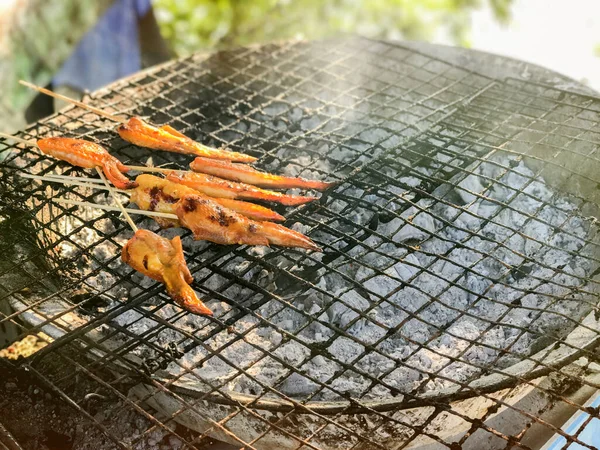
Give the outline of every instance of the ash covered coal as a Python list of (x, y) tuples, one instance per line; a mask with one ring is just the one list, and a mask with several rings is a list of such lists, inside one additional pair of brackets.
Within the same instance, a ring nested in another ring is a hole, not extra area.
[[(225, 391), (271, 395), (269, 388), (294, 397), (334, 400), (348, 396), (375, 399), (399, 394), (443, 389), (481, 376), (488, 367), (505, 368), (555, 340), (564, 337), (594, 305), (597, 286), (587, 278), (599, 267), (594, 258), (596, 226), (579, 215), (579, 200), (554, 192), (521, 161), (499, 153), (444, 176), (443, 167), (461, 163), (442, 156), (427, 166), (386, 165), (378, 169), (385, 178), (370, 177), (369, 172), (337, 187), (311, 217), (288, 225), (327, 245), (325, 254), (313, 254), (307, 259), (302, 252), (245, 246), (234, 252), (203, 242), (196, 242), (182, 229), (163, 230), (164, 237), (181, 234), (188, 262), (196, 281), (194, 286), (221, 323), (232, 321), (227, 328), (206, 318), (183, 313), (162, 294), (117, 316), (112, 324), (144, 338), (131, 349), (133, 356), (155, 358), (158, 350), (174, 343), (185, 353), (165, 369), (172, 376), (180, 376), (206, 390), (216, 386)], [(74, 261), (85, 286), (110, 298), (96, 313), (110, 311), (138, 297), (157, 283), (137, 273), (119, 261), (120, 246), (131, 236), (126, 228), (115, 234), (115, 223), (97, 210), (84, 217), (61, 222), (62, 233), (70, 237), (57, 246), (62, 259)], [(334, 162), (298, 152), (289, 166), (278, 169), (284, 173), (317, 177), (336, 168)], [(133, 338), (121, 332), (110, 339), (130, 342)], [(145, 219), (138, 226), (157, 230), (155, 223)], [(282, 148), (279, 156), (286, 157), (288, 149)], [(323, 150), (336, 155), (335, 148)], [(312, 172), (302, 171), (309, 164)]]
[[(328, 265), (307, 272), (298, 255), (260, 247), (245, 249), (247, 256), (229, 257), (218, 263), (221, 268), (279, 296), (270, 299), (205, 267), (195, 274), (199, 286), (225, 296), (229, 302), (204, 295), (220, 320), (239, 315), (232, 329), (220, 331), (205, 341), (206, 347), (196, 346), (167, 368), (171, 374), (195, 378), (199, 384), (255, 395), (272, 388), (291, 396), (318, 399), (338, 399), (347, 395), (368, 398), (388, 397), (393, 394), (446, 388), (481, 375), (486, 367), (503, 368), (521, 360), (541, 346), (564, 336), (593, 305), (596, 286), (585, 280), (598, 266), (591, 256), (595, 227), (577, 215), (577, 203), (552, 191), (522, 163), (500, 156), (495, 160), (469, 167), (470, 176), (463, 174), (438, 185), (429, 197), (410, 202), (421, 185), (418, 177), (400, 177), (397, 184), (373, 193), (342, 185), (338, 191), (344, 195), (330, 198), (327, 205), (332, 211), (347, 215), (348, 222), (334, 224), (347, 234), (373, 223), (374, 206), (392, 213), (384, 220), (379, 220), (373, 234)], [(186, 315), (153, 338), (156, 345), (186, 341), (180, 330), (201, 338), (215, 328), (207, 319)], [(153, 320), (131, 310), (118, 317), (116, 323), (139, 335), (159, 325)], [(308, 272), (311, 285), (301, 283), (291, 290), (279, 269), (300, 277)], [(365, 205), (346, 212), (342, 198), (363, 198)], [(184, 245), (193, 255), (209, 246), (184, 238)], [(177, 313), (177, 307), (166, 307), (155, 313), (170, 321)], [(260, 305), (251, 313), (245, 313), (235, 305)], [(311, 236), (327, 243), (326, 233), (318, 229)], [(133, 275), (133, 279), (143, 287), (154, 282)], [(309, 226), (296, 223), (292, 227), (305, 233)], [(420, 169), (420, 176), (428, 175), (428, 169)], [(327, 256), (312, 255), (318, 262)], [(149, 348), (139, 354), (153, 354)], [(268, 265), (256, 263), (267, 258)]]

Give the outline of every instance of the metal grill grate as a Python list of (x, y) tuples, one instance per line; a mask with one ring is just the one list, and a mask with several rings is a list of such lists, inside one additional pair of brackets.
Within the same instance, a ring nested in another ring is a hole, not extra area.
[[(176, 61), (113, 85), (95, 95), (91, 103), (111, 111), (147, 116), (153, 123), (167, 123), (206, 144), (222, 145), (258, 156), (263, 169), (342, 182), (315, 203), (286, 212), (287, 225), (304, 231), (325, 249), (322, 255), (272, 248), (226, 247), (194, 242), (184, 230), (169, 230), (161, 234), (181, 233), (195, 288), (215, 312), (214, 318), (199, 318), (174, 307), (159, 285), (138, 275), (119, 261), (119, 250), (131, 232), (114, 213), (82, 211), (52, 203), (53, 195), (97, 202), (109, 201), (104, 195), (76, 187), (34, 184), (15, 177), (15, 167), (34, 173), (81, 174), (79, 170), (25, 149), (7, 154), (3, 168), (2, 231), (5, 259), (0, 262), (1, 301), (10, 306), (12, 312), (0, 312), (0, 323), (19, 327), (14, 340), (42, 331), (51, 343), (23, 364), (61, 398), (87, 416), (121, 448), (131, 448), (157, 431), (175, 435), (189, 447), (207, 435), (243, 448), (389, 449), (437, 445), (443, 448), (529, 448), (531, 428), (565, 435), (568, 443), (582, 441), (563, 432), (545, 416), (563, 405), (599, 416), (570, 395), (576, 387), (597, 388), (594, 359), (598, 338), (597, 226), (600, 100), (516, 80), (496, 81), (393, 44), (359, 39), (263, 46)], [(124, 161), (186, 166), (186, 157), (137, 148), (120, 140), (105, 120), (77, 108), (69, 108), (27, 130), (27, 138), (64, 133), (102, 142)], [(100, 391), (117, 416), (131, 410), (148, 421), (139, 436), (122, 436), (109, 418), (101, 421), (90, 412), (89, 389)], [(198, 436), (174, 427), (175, 421), (197, 431)], [(136, 219), (139, 226), (157, 229), (148, 219)]]

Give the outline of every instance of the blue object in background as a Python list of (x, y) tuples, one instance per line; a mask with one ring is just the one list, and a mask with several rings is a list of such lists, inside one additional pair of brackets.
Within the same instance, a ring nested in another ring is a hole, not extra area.
[(117, 0), (106, 12), (92, 29), (81, 40), (73, 53), (55, 76), (52, 83), (55, 87), (65, 85), (81, 91), (92, 91), (104, 86), (118, 79), (141, 70), (141, 54), (138, 35), (138, 19), (147, 14), (151, 7), (150, 0)]
[[(593, 418), (578, 435), (578, 440), (587, 444), (594, 448), (600, 448), (600, 419)], [(579, 411), (574, 420), (563, 429), (566, 434), (573, 435), (577, 433), (588, 419), (591, 415)], [(556, 450), (563, 449), (567, 443), (567, 439), (562, 436), (555, 436), (549, 445), (545, 446), (543, 450)], [(576, 443), (572, 443), (566, 447), (569, 450), (588, 450), (588, 448)], [(600, 407), (600, 394), (596, 394), (596, 396), (592, 403), (586, 406)]]

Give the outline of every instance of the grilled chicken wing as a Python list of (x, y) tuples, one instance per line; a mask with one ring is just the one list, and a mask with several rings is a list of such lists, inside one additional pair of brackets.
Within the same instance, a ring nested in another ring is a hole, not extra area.
[[(161, 183), (164, 179), (150, 175), (139, 175), (136, 179), (138, 186), (133, 192), (130, 198), (130, 202), (135, 203), (140, 209), (148, 211), (154, 211), (164, 213), (175, 214), (175, 205), (179, 198), (165, 193)], [(154, 217), (154, 219), (162, 228), (179, 227), (181, 223), (176, 219)]]
[(201, 195), (185, 194), (178, 203), (175, 210), (181, 224), (193, 231), (195, 240), (206, 240), (220, 244), (230, 244), (267, 245), (272, 244), (289, 247), (298, 247), (317, 251), (321, 250), (312, 240), (300, 233), (289, 229), (281, 225), (268, 222), (254, 221), (231, 210), (224, 208), (213, 199)]
[(212, 315), (212, 311), (198, 298), (189, 284), (194, 281), (185, 261), (180, 238), (177, 236), (170, 241), (148, 230), (139, 229), (122, 249), (122, 260), (136, 270), (145, 275), (164, 284), (169, 295), (178, 305), (195, 314)]
[(193, 171), (207, 174), (235, 181), (262, 187), (266, 187), (278, 189), (297, 188), (305, 189), (324, 190), (336, 183), (281, 176), (259, 171), (249, 165), (232, 163), (228, 161), (221, 161), (213, 160), (201, 157), (197, 157), (189, 166)]
[(247, 155), (235, 152), (211, 148), (195, 141), (167, 125), (160, 127), (156, 127), (149, 124), (137, 117), (133, 117), (125, 124), (120, 125), (117, 130), (118, 134), (125, 140), (139, 146), (160, 150), (206, 157), (211, 158), (245, 162), (251, 162), (257, 160), (253, 156)]
[(41, 151), (46, 154), (80, 167), (87, 168), (101, 167), (106, 176), (117, 188), (124, 189), (131, 189), (136, 187), (137, 183), (128, 179), (122, 172), (127, 172), (128, 170), (118, 159), (111, 155), (101, 146), (93, 142), (77, 139), (58, 137), (51, 137), (38, 140), (37, 144)]
[(314, 197), (289, 195), (278, 192), (263, 189), (243, 183), (234, 182), (201, 173), (191, 172), (170, 172), (167, 177), (168, 180), (188, 186), (211, 197), (220, 198), (255, 200), (270, 201), (280, 203), (284, 205), (291, 206), (303, 204), (317, 199)]
[[(130, 201), (138, 205), (141, 209), (175, 214), (175, 204), (184, 194), (199, 194), (199, 192), (190, 187), (148, 174), (141, 174), (136, 179), (139, 186), (134, 191), (130, 199)], [(251, 219), (258, 220), (270, 220), (279, 221), (284, 220), (284, 217), (273, 211), (265, 207), (246, 202), (228, 199), (216, 198), (213, 200), (222, 206), (233, 210)], [(179, 222), (176, 220), (161, 218), (156, 218), (156, 220), (162, 227), (179, 226)]]

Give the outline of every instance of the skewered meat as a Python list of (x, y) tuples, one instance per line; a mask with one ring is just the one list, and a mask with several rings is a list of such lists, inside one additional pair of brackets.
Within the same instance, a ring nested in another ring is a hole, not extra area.
[(212, 315), (212, 311), (198, 298), (189, 284), (194, 281), (185, 261), (180, 238), (177, 236), (170, 241), (148, 230), (139, 229), (122, 249), (122, 260), (136, 270), (145, 275), (164, 284), (169, 295), (178, 305), (195, 314)]
[(201, 157), (197, 157), (189, 166), (193, 171), (207, 174), (230, 180), (249, 184), (257, 186), (279, 189), (298, 188), (305, 189), (324, 190), (334, 185), (335, 183), (281, 176), (259, 171), (249, 165), (232, 163), (229, 161), (219, 161)]
[(220, 198), (255, 200), (270, 201), (280, 203), (284, 205), (291, 206), (303, 204), (317, 199), (314, 197), (289, 195), (278, 192), (263, 189), (247, 184), (230, 181), (202, 173), (188, 172), (174, 172), (168, 174), (167, 179), (174, 182), (186, 185), (211, 197)]
[(245, 162), (251, 162), (256, 160), (256, 158), (241, 153), (211, 148), (195, 141), (167, 125), (160, 127), (156, 127), (151, 125), (139, 118), (133, 117), (125, 124), (120, 125), (117, 129), (118, 134), (125, 140), (139, 146), (160, 150), (206, 157), (211, 158)]
[[(141, 174), (136, 179), (138, 186), (131, 196), (130, 201), (138, 205), (139, 209), (169, 213), (175, 213), (175, 205), (180, 198), (186, 194), (199, 194), (199, 192), (187, 186), (170, 181), (162, 178), (147, 174)], [(251, 219), (258, 220), (272, 220), (279, 221), (284, 220), (284, 217), (273, 211), (265, 207), (246, 202), (228, 199), (216, 198), (213, 200), (225, 208), (231, 209)], [(163, 218), (156, 218), (156, 220), (162, 227), (179, 226), (179, 222), (176, 220)]]
[(317, 251), (321, 250), (312, 240), (300, 233), (289, 229), (283, 226), (269, 222), (254, 221), (231, 210), (224, 208), (209, 197), (193, 194), (185, 194), (177, 203), (175, 211), (181, 224), (192, 231), (196, 240), (206, 240), (220, 244), (277, 245), (289, 247), (298, 247)]
[(93, 142), (77, 139), (58, 137), (51, 137), (38, 140), (37, 144), (41, 151), (46, 154), (80, 167), (87, 168), (101, 167), (106, 176), (115, 187), (122, 189), (131, 189), (136, 187), (137, 183), (124, 176), (122, 172), (127, 172), (128, 170), (118, 159), (111, 155), (101, 146)]

